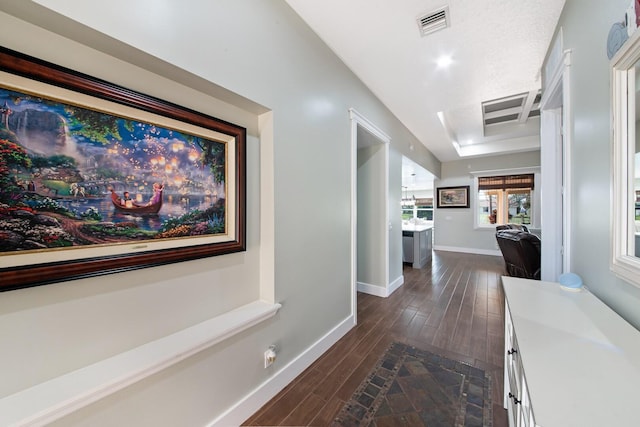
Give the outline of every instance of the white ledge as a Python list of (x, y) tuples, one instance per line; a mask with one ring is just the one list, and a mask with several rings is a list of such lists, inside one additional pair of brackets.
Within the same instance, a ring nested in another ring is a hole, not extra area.
[(49, 423), (160, 371), (216, 344), (265, 320), (274, 316), (282, 305), (260, 301), (255, 301), (248, 304), (188, 328), (69, 373), (0, 399), (0, 426), (39, 426)]

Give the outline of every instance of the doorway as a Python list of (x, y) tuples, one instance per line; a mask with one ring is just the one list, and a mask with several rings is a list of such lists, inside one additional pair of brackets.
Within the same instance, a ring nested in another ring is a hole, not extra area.
[(351, 184), (352, 192), (351, 203), (352, 207), (351, 222), (352, 235), (351, 240), (352, 312), (355, 318), (357, 312), (356, 305), (358, 291), (386, 297), (389, 272), (389, 157), (389, 149), (390, 137), (352, 108), (350, 112), (351, 124)]

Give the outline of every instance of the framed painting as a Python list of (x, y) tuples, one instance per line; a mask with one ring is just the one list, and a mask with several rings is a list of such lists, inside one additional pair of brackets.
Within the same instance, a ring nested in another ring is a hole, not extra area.
[(246, 129), (201, 113), (0, 47), (0, 291), (100, 275), (244, 251), (246, 246)]
[(469, 186), (459, 186), (457, 187), (441, 187), (437, 188), (437, 208), (470, 208), (470, 203)]

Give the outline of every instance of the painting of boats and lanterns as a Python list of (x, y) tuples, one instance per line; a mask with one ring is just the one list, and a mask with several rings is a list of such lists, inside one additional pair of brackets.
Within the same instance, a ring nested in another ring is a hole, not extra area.
[(0, 291), (89, 277), (238, 252), (246, 251), (246, 129), (238, 125), (35, 58), (0, 47)]
[(7, 89), (0, 87), (0, 252), (26, 251), (181, 237), (224, 234), (226, 225), (226, 147), (223, 143), (151, 124), (124, 118)]

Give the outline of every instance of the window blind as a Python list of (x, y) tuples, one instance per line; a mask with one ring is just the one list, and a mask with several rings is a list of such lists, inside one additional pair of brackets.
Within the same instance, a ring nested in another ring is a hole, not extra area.
[(478, 177), (478, 190), (494, 190), (498, 189), (502, 190), (511, 189), (534, 189), (534, 174), (521, 174), (519, 175), (493, 176), (485, 177)]
[(417, 198), (415, 204), (417, 205), (415, 206), (426, 207), (433, 207), (433, 198)]

